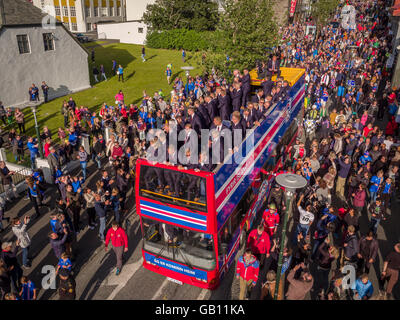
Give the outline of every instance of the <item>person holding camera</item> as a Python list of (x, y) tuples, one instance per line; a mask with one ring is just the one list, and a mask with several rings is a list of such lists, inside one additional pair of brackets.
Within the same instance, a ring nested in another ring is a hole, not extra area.
[(302, 208), (300, 204), (301, 204), (304, 198), (304, 194), (301, 194), (297, 203), (297, 207), (300, 214), (299, 219), (299, 223), (297, 224), (294, 238), (293, 243), (296, 243), (297, 237), (299, 233), (302, 233), (304, 239), (305, 238), (306, 238), (309, 231), (309, 229), (314, 220), (314, 215), (311, 211), (311, 204), (307, 204), (305, 210)]
[[(314, 278), (306, 267), (304, 263), (302, 263), (295, 266), (289, 273), (287, 277), (288, 283), (289, 281), (289, 286), (288, 290), (286, 294), (286, 300), (303, 300), (308, 292), (312, 289), (314, 282)], [(295, 274), (299, 271), (301, 276), (297, 279), (295, 278)]]
[(12, 226), (12, 230), (17, 239), (22, 250), (22, 267), (26, 269), (30, 268), (30, 264), (28, 259), (28, 255), (31, 242), (29, 235), (26, 229), (30, 220), (30, 216), (25, 216), (23, 220), (23, 224), (20, 219), (20, 218), (17, 217), (13, 219)]

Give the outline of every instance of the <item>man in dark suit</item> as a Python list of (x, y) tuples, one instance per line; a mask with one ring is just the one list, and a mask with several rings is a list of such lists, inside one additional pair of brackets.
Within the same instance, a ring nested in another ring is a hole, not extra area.
[(260, 100), (263, 99), (263, 90), (259, 89), (256, 91), (256, 95), (254, 97), (253, 95), (252, 102), (255, 103), (259, 103)]
[[(168, 195), (179, 195), (179, 177), (176, 171), (172, 170), (165, 170), (164, 173), (166, 184), (165, 191), (166, 191)], [(178, 155), (175, 146), (171, 144), (168, 148), (167, 160), (164, 165), (173, 166), (174, 166), (178, 164)]]
[(264, 94), (265, 97), (269, 95), (270, 95), (272, 89), (274, 85), (274, 81), (272, 81), (270, 76), (266, 76), (268, 77), (262, 82), (262, 86)]
[(254, 120), (252, 116), (250, 116), (250, 113), (248, 108), (247, 108), (243, 110), (242, 124), (246, 129), (250, 129), (252, 128), (254, 124)]
[(257, 104), (253, 103), (248, 104), (249, 117), (253, 120), (253, 126), (254, 124), (259, 125), (258, 121), (259, 123), (260, 116), (256, 109), (255, 110), (255, 106), (262, 105), (264, 101), (262, 98), (260, 101), (261, 102)]
[[(245, 129), (243, 126), (241, 116), (239, 112), (233, 112), (232, 117), (231, 126), (232, 134), (232, 138), (233, 144), (235, 149), (239, 147), (242, 141), (245, 136)], [(239, 137), (241, 132), (241, 134), (242, 139), (241, 140), (237, 138), (235, 140), (235, 136)]]
[(271, 76), (276, 75), (278, 78), (280, 75), (280, 70), (279, 61), (278, 61), (276, 56), (274, 55), (270, 61), (268, 63), (267, 68), (268, 76), (273, 77)]
[(233, 111), (240, 111), (240, 109), (242, 101), (242, 96), (243, 92), (240, 86), (240, 83), (236, 83), (231, 87), (230, 88), (230, 94), (232, 103)]
[(194, 104), (195, 108), (196, 108), (198, 113), (201, 114), (203, 122), (204, 122), (205, 128), (209, 128), (212, 121), (211, 120), (206, 107), (205, 104), (201, 104), (199, 100), (196, 100)]
[(281, 96), (284, 101), (289, 93), (290, 88), (289, 83), (289, 82), (285, 80), (282, 85), (281, 90)]
[(194, 108), (192, 107), (191, 107), (187, 109), (188, 115), (188, 120), (187, 122), (191, 124), (191, 128), (195, 130), (198, 136), (199, 138), (201, 134), (201, 129), (203, 129), (205, 127), (201, 120), (200, 116), (196, 113)]
[(251, 82), (249, 71), (246, 69), (244, 69), (243, 73), (244, 73), (242, 77), (240, 79), (242, 86), (241, 86), (243, 91), (242, 100), (242, 106), (246, 106), (247, 100), (248, 100), (248, 96), (251, 90), (250, 80)]
[(205, 98), (206, 104), (206, 108), (208, 112), (209, 116), (211, 120), (215, 118), (217, 116), (219, 116), (219, 114), (217, 106), (217, 100), (212, 98), (211, 96), (206, 96)]
[(70, 97), (68, 103), (69, 107), (73, 109), (73, 111), (75, 111), (76, 105), (76, 104), (72, 97)]
[(230, 120), (230, 116), (232, 112), (231, 102), (230, 100), (230, 96), (228, 95), (227, 94), (225, 89), (222, 89), (219, 96), (218, 95), (219, 107), (219, 111), (221, 119), (229, 121)]

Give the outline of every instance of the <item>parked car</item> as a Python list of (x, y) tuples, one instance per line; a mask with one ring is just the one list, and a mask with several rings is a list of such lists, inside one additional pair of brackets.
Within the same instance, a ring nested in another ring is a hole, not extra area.
[(75, 37), (77, 38), (77, 40), (83, 43), (89, 42), (90, 41), (88, 37), (81, 33), (77, 33), (76, 35), (75, 33)]

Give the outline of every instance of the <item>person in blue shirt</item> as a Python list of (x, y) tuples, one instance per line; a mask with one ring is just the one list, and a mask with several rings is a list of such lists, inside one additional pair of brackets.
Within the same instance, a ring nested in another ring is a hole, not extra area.
[(59, 270), (61, 269), (68, 270), (70, 273), (72, 269), (72, 263), (70, 259), (69, 258), (68, 254), (64, 252), (62, 254), (57, 266), (56, 272), (58, 275)]
[(53, 232), (59, 234), (59, 233), (63, 233), (63, 229), (62, 227), (58, 222), (57, 216), (56, 214), (52, 214), (51, 216), (50, 214), (50, 226)]
[(21, 290), (19, 293), (20, 298), (23, 300), (36, 300), (37, 298), (37, 290), (33, 282), (29, 280), (28, 279), (26, 276), (22, 276), (20, 281), (21, 285)]
[(75, 193), (79, 191), (77, 190), (80, 190), (80, 194), (82, 194), (84, 187), (83, 189), (83, 184), (85, 180), (84, 177), (77, 178), (79, 177), (75, 176), (74, 176), (71, 184)]
[(36, 169), (36, 157), (38, 156), (39, 152), (38, 145), (35, 140), (31, 137), (28, 138), (27, 146), (30, 152), (31, 167), (33, 170)]
[(147, 114), (146, 123), (149, 125), (146, 127), (153, 129), (155, 128), (156, 121), (152, 115), (153, 114), (149, 113)]
[(390, 207), (390, 201), (392, 190), (392, 180), (389, 176), (385, 181), (383, 186), (383, 190), (381, 196), (381, 198), (383, 202), (384, 212), (386, 212), (388, 207)]
[(71, 128), (68, 140), (71, 146), (77, 151), (79, 146), (79, 138), (80, 138), (78, 133), (76, 132), (74, 128)]
[(182, 59), (183, 63), (185, 63), (186, 53), (184, 49), (182, 49)]
[(356, 300), (367, 300), (371, 298), (373, 294), (374, 291), (373, 286), (370, 280), (369, 279), (367, 274), (363, 274), (362, 276), (353, 283), (352, 289), (354, 294), (353, 299)]
[(359, 162), (361, 165), (365, 165), (367, 162), (371, 162), (372, 160), (371, 156), (370, 156), (368, 151), (367, 151), (359, 158)]
[(114, 218), (117, 223), (119, 223), (120, 219), (120, 211), (119, 213), (120, 207), (120, 202), (122, 199), (119, 194), (119, 192), (117, 188), (113, 188), (111, 195), (110, 201), (114, 212)]
[(124, 82), (124, 79), (123, 74), (124, 70), (122, 66), (120, 65), (119, 65), (117, 73), (118, 73), (118, 80), (119, 82), (122, 78), (122, 82)]
[(375, 201), (377, 197), (378, 191), (383, 181), (383, 171), (381, 170), (379, 171), (378, 171), (377, 175), (373, 176), (370, 181), (371, 184), (369, 190), (370, 194), (371, 202), (375, 202)]

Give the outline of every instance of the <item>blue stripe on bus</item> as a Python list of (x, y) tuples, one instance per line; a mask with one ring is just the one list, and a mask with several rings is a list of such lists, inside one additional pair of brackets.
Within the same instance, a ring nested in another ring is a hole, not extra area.
[(157, 265), (157, 266), (188, 276), (207, 281), (207, 272), (202, 270), (191, 268), (185, 265), (181, 264), (154, 256), (145, 252), (145, 260)]
[(155, 208), (156, 209), (166, 211), (173, 213), (182, 215), (187, 217), (190, 218), (198, 219), (203, 221), (206, 223), (208, 218), (204, 215), (202, 215), (195, 213), (174, 208), (167, 206), (161, 205), (144, 200), (140, 200), (140, 205), (144, 205)]
[(193, 229), (197, 229), (202, 231), (206, 231), (208, 226), (204, 225), (196, 224), (180, 219), (170, 217), (170, 216), (154, 212), (141, 208), (141, 214), (149, 217), (158, 219), (163, 221), (168, 222), (185, 227), (188, 227)]

